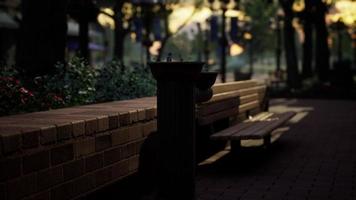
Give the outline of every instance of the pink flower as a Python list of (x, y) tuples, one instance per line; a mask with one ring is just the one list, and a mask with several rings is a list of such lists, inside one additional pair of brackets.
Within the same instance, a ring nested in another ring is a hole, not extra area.
[(28, 93), (28, 90), (23, 87), (21, 87), (20, 90), (21, 93)]

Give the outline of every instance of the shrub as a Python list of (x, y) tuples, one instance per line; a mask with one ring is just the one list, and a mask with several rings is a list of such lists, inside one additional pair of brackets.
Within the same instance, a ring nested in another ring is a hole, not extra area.
[(22, 83), (18, 78), (18, 74), (16, 70), (12, 68), (5, 67), (1, 67), (0, 78), (0, 115), (5, 115), (17, 113), (21, 111), (30, 110), (31, 106), (28, 105), (33, 104), (35, 100), (33, 92), (29, 91), (28, 89), (24, 87)]
[(140, 66), (136, 66), (129, 68), (125, 67), (121, 62), (113, 60), (115, 61), (107, 63), (103, 68), (99, 69), (96, 87), (96, 101), (106, 101), (128, 99), (136, 98), (144, 96), (153, 96), (155, 93), (155, 82), (148, 68)]
[(63, 97), (64, 102), (67, 106), (72, 105), (77, 105), (91, 103), (94, 101), (95, 93), (96, 71), (93, 67), (89, 66), (85, 60), (77, 57), (75, 57), (66, 64), (60, 63), (56, 65), (56, 73), (52, 76), (48, 75), (44, 77), (42, 83), (43, 87), (42, 91), (46, 94), (58, 94), (58, 96)]
[(41, 77), (37, 77), (31, 82), (27, 82), (31, 87), (31, 89), (27, 88), (19, 78), (18, 73), (15, 69), (7, 67), (2, 67), (0, 74), (0, 116), (18, 113), (52, 109), (68, 106), (79, 105), (98, 102), (136, 98), (144, 96), (151, 96), (155, 94), (155, 82), (148, 68), (137, 66), (127, 68), (118, 61), (113, 61), (108, 63), (100, 69), (97, 70), (90, 66), (81, 58), (75, 57), (66, 64), (56, 64), (56, 73), (52, 75), (46, 75)]

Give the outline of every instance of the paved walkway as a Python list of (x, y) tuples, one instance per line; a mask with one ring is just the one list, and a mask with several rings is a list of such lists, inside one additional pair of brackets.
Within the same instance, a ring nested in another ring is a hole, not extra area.
[(271, 110), (276, 111), (293, 110), (299, 113), (292, 121), (290, 129), (268, 149), (247, 147), (237, 154), (227, 154), (214, 162), (202, 165), (198, 168), (197, 187), (198, 199), (203, 200), (215, 199), (220, 200), (234, 200), (238, 199), (245, 200), (271, 199), (275, 200), (286, 199), (335, 199), (339, 200), (346, 199), (356, 199), (356, 101), (299, 100), (283, 100), (273, 100)]

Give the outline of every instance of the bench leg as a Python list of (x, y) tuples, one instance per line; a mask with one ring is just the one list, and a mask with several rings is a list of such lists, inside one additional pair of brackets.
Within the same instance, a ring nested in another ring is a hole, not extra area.
[(267, 135), (263, 138), (264, 146), (267, 147), (271, 144), (271, 135), (269, 134)]
[(230, 141), (231, 151), (233, 153), (237, 153), (241, 148), (241, 140), (232, 140)]

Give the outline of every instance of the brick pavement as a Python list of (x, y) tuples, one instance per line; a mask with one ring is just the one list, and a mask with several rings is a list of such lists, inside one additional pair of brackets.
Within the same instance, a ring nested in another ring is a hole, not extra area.
[(290, 130), (286, 133), (268, 149), (255, 147), (244, 148), (238, 153), (233, 155), (229, 153), (217, 161), (210, 164), (203, 165), (198, 168), (197, 184), (197, 195), (199, 200), (208, 200), (212, 199), (221, 200), (247, 200), (270, 199), (276, 200), (283, 199), (323, 199), (356, 199), (356, 101), (300, 100), (283, 100), (279, 99), (272, 101), (271, 111), (293, 110), (299, 113), (293, 120), (297, 123), (291, 124)]

